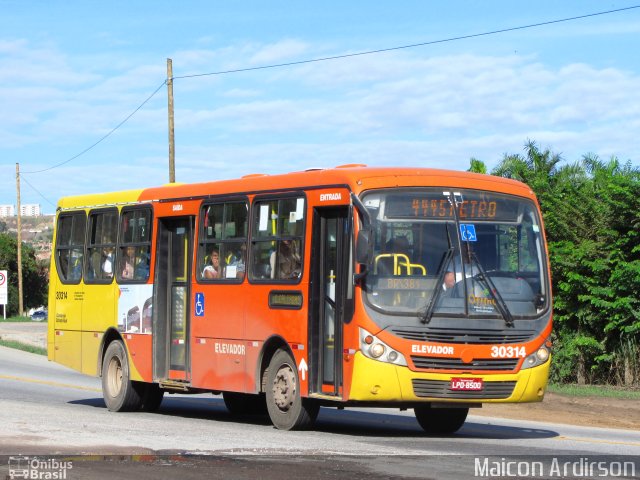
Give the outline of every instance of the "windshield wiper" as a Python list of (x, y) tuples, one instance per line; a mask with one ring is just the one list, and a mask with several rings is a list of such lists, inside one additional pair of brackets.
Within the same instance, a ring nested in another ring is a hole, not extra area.
[(433, 294), (430, 301), (426, 306), (423, 314), (419, 316), (421, 323), (428, 324), (431, 320), (436, 303), (442, 291), (442, 286), (447, 269), (447, 267), (453, 255), (454, 249), (453, 246), (449, 248), (443, 261), (441, 270), (436, 282)]
[(480, 271), (478, 275), (486, 284), (496, 301), (496, 307), (505, 320), (507, 327), (514, 327), (514, 321), (506, 303), (500, 294), (494, 283), (486, 272), (476, 256), (475, 252), (471, 251), (471, 257)]

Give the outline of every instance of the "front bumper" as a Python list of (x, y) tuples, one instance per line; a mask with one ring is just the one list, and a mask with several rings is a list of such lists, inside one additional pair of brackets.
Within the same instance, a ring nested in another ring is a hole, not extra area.
[[(352, 381), (348, 400), (362, 402), (408, 403), (431, 402), (474, 403), (514, 403), (539, 402), (543, 399), (549, 374), (550, 360), (539, 366), (514, 373), (486, 374), (430, 373), (411, 371), (407, 366), (399, 366), (370, 359), (364, 356), (361, 352), (357, 352), (354, 357)], [(451, 391), (448, 387), (452, 379), (457, 377), (483, 379), (483, 391), (461, 392)]]

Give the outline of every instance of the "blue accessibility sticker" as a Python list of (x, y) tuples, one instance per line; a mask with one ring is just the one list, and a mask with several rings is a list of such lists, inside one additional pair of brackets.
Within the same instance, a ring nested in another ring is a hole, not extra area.
[(460, 224), (460, 232), (462, 241), (475, 242), (477, 241), (475, 226), (474, 224)]
[(205, 308), (205, 301), (204, 294), (199, 292), (195, 294), (195, 306), (194, 310), (195, 312), (195, 316), (200, 316), (198, 317), (204, 316)]

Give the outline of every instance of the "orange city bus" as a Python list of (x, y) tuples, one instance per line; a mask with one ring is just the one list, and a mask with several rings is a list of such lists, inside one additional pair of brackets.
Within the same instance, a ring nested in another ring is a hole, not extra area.
[(50, 278), (48, 358), (89, 375), (101, 376), (104, 400), (109, 411), (156, 410), (165, 393), (221, 393), (231, 413), (267, 412), (274, 425), (282, 430), (311, 427), (321, 407), (359, 406), (413, 408), (419, 424), (428, 433), (451, 433), (462, 427), (470, 408), (486, 402), (538, 402), (544, 397), (550, 364), (551, 298), (548, 261), (541, 214), (532, 189), (516, 181), (472, 173), (416, 168), (372, 168), (359, 164), (334, 168), (277, 175), (250, 175), (236, 180), (170, 185), (147, 189), (62, 198), (58, 204)]

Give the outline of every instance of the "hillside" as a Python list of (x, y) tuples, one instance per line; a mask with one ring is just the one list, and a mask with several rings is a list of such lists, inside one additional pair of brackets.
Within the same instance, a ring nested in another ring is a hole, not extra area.
[[(53, 236), (53, 230), (55, 215), (44, 215), (37, 217), (21, 217), (22, 229), (22, 240), (33, 247), (36, 252), (36, 256), (38, 260), (48, 261), (51, 253), (51, 244)], [(17, 217), (0, 217), (0, 233), (7, 233), (17, 235)]]

